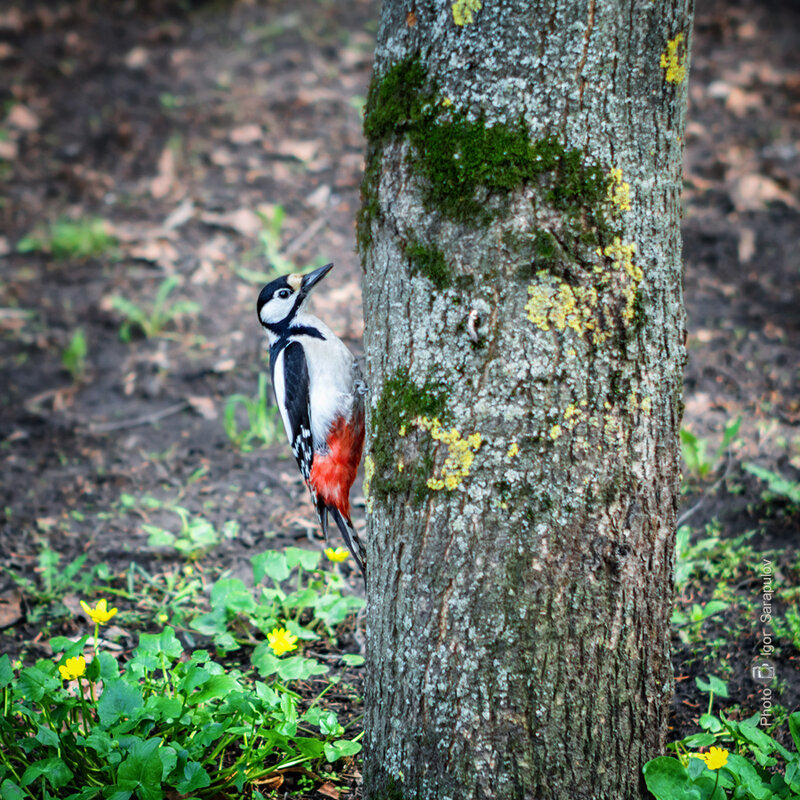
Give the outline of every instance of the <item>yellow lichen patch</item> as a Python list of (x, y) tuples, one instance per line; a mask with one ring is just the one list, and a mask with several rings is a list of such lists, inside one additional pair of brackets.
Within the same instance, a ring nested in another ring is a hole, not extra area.
[(536, 276), (536, 281), (528, 287), (529, 299), (525, 307), (529, 320), (542, 330), (546, 331), (551, 329), (562, 330), (569, 328), (580, 334), (595, 327), (591, 311), (597, 306), (597, 290), (593, 287), (588, 289), (580, 286), (573, 287), (544, 271), (539, 271)]
[(440, 422), (437, 418), (417, 417), (414, 421), (417, 426), (429, 432), (432, 438), (447, 445), (448, 453), (444, 463), (439, 471), (440, 477), (432, 477), (427, 480), (427, 487), (433, 490), (440, 490), (445, 489), (452, 491), (468, 476), (475, 454), (481, 446), (482, 440), (480, 433), (474, 433), (464, 438), (456, 428), (447, 431), (442, 428)]
[(457, 0), (451, 5), (453, 20), (457, 26), (461, 26), (473, 23), (473, 14), (482, 9), (482, 0)]
[(512, 458), (516, 456), (519, 452), (519, 447), (517, 442), (512, 442), (508, 449), (507, 454), (506, 454), (508, 458)]
[(572, 430), (580, 423), (582, 415), (580, 408), (573, 404), (570, 404), (566, 409), (564, 413), (564, 421), (568, 430)]
[(641, 399), (640, 407), (643, 414), (650, 417), (652, 406), (652, 399), (648, 396), (646, 396)]
[(407, 432), (406, 424), (402, 424), (399, 429), (398, 434), (401, 438), (406, 436)]
[(637, 248), (635, 242), (623, 243), (619, 237), (615, 237), (613, 242), (602, 250), (598, 248), (597, 253), (611, 259), (614, 268), (625, 273), (629, 281), (621, 290), (622, 296), (625, 300), (625, 306), (622, 312), (622, 317), (628, 323), (633, 319), (635, 312), (635, 305), (638, 288), (644, 276), (642, 269), (633, 263), (633, 258)]
[(622, 168), (611, 168), (609, 175), (610, 180), (607, 193), (610, 204), (615, 208), (617, 212), (622, 212), (631, 210), (630, 190), (630, 184), (623, 180)]
[(370, 455), (367, 455), (364, 462), (364, 477), (362, 489), (365, 500), (365, 504), (368, 512), (372, 513), (372, 501), (370, 497), (370, 485), (375, 472), (375, 463), (373, 459)]
[(685, 80), (687, 74), (686, 61), (687, 56), (685, 48), (682, 46), (685, 38), (684, 33), (679, 33), (675, 38), (667, 42), (667, 48), (662, 54), (660, 60), (660, 66), (666, 70), (665, 79), (668, 83), (679, 84)]
[(560, 425), (556, 424), (551, 428), (549, 436), (555, 441), (557, 439), (562, 435), (562, 431)]
[(403, 460), (401, 459), (400, 458), (397, 465), (397, 469), (398, 473), (402, 473), (404, 469), (405, 465)]

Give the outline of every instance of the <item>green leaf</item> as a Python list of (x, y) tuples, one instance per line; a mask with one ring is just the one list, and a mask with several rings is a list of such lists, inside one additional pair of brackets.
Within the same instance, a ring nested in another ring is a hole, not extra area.
[[(707, 682), (697, 676), (696, 684), (700, 691), (706, 693), (713, 692), (717, 697), (725, 698), (729, 697), (727, 686), (725, 682), (715, 676), (709, 676)], [(706, 616), (718, 610), (722, 610), (729, 606), (721, 601), (711, 601), (705, 606)], [(708, 611), (713, 605), (715, 610)], [(721, 604), (721, 608), (720, 606), (713, 604)]]
[(3, 654), (0, 658), (0, 689), (4, 688), (12, 682), (14, 678), (14, 674), (9, 656), (7, 654)]
[(362, 747), (360, 743), (346, 740), (338, 740), (331, 743), (324, 743), (324, 751), (326, 759), (330, 764), (338, 759), (354, 755), (361, 751)]
[(22, 786), (26, 787), (41, 776), (44, 776), (51, 786), (56, 789), (67, 784), (73, 776), (72, 772), (66, 765), (61, 758), (55, 757), (54, 758), (44, 759), (31, 764), (26, 770), (22, 777), (21, 782)]
[(45, 746), (50, 747), (58, 748), (59, 744), (59, 738), (57, 733), (47, 726), (39, 725), (37, 733), (35, 738)]
[(33, 666), (22, 669), (19, 676), (18, 685), (23, 696), (34, 702), (38, 702), (44, 697), (46, 693), (54, 691), (60, 687), (60, 681), (52, 675), (50, 675), (37, 666)]
[(215, 583), (211, 593), (210, 600), (213, 609), (223, 608), (232, 613), (251, 613), (255, 611), (255, 603), (251, 593), (240, 579), (231, 578), (229, 579), (220, 579)]
[(688, 771), (678, 760), (670, 757), (660, 756), (646, 763), (643, 768), (646, 786), (657, 800), (700, 800), (703, 796), (699, 789), (692, 786)]
[(141, 800), (160, 800), (163, 795), (161, 787), (161, 781), (163, 769), (159, 751), (160, 739), (154, 738), (145, 741), (135, 742), (127, 757), (120, 765), (118, 769), (118, 781), (127, 789), (129, 785)]
[(138, 647), (134, 651), (134, 656), (145, 654), (150, 654), (156, 656), (164, 655), (171, 660), (178, 658), (183, 654), (183, 648), (180, 642), (176, 637), (174, 629), (170, 627), (166, 627), (159, 634), (140, 634)]
[(703, 713), (698, 721), (700, 727), (713, 733), (720, 732), (723, 728), (722, 724), (717, 716), (713, 714)]
[(278, 669), (278, 674), (281, 679), (285, 681), (294, 680), (306, 680), (314, 675), (323, 674), (329, 672), (329, 667), (318, 662), (315, 659), (305, 658), (301, 656), (295, 656), (281, 659)]
[(341, 660), (348, 666), (354, 667), (363, 665), (365, 662), (364, 656), (357, 654), (345, 654), (341, 656)]
[(691, 735), (682, 740), (682, 744), (689, 749), (698, 749), (703, 747), (707, 747), (716, 743), (717, 739), (713, 734), (707, 733), (700, 733)]
[(25, 795), (20, 787), (15, 783), (9, 779), (5, 779), (0, 786), (0, 797), (3, 800), (24, 800)]
[(204, 683), (201, 689), (190, 696), (187, 701), (190, 705), (196, 705), (205, 702), (209, 700), (223, 697), (230, 692), (236, 690), (241, 690), (241, 686), (237, 680), (232, 676), (228, 674), (213, 675), (208, 681)]
[(251, 557), (251, 562), (253, 566), (254, 580), (254, 584), (259, 584), (263, 579), (265, 575), (271, 578), (276, 584), (280, 583), (288, 578), (290, 574), (290, 570), (288, 565), (286, 556), (281, 552), (269, 550)]
[(187, 794), (197, 789), (208, 787), (211, 783), (209, 775), (201, 764), (197, 762), (191, 761), (185, 765), (183, 772), (184, 780), (175, 785), (179, 793), (183, 794)]
[[(795, 711), (789, 715), (788, 722), (789, 729), (797, 751), (800, 753), (800, 711)], [(2, 681), (0, 677), (0, 685), (2, 685)]]
[(143, 707), (143, 701), (140, 688), (131, 685), (121, 678), (106, 683), (105, 688), (97, 704), (98, 715), (101, 723), (105, 728), (110, 728), (124, 717), (131, 717), (138, 709)]
[(308, 571), (316, 569), (320, 561), (321, 555), (320, 551), (314, 551), (293, 547), (286, 547), (285, 552), (287, 564), (291, 569), (297, 566), (301, 566), (304, 570)]

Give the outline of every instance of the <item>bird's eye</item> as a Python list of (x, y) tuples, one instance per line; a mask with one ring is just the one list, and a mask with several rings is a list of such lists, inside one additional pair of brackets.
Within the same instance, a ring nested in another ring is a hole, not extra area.
[(278, 291), (277, 296), (280, 298), (284, 299), (289, 297), (292, 293), (290, 290), (286, 289), (281, 289), (283, 290)]

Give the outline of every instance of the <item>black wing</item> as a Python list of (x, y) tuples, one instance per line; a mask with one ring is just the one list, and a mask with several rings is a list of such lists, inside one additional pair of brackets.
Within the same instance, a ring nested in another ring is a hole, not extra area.
[(299, 342), (290, 342), (283, 351), (283, 366), (285, 395), (284, 402), (290, 423), (291, 433), (290, 445), (304, 479), (309, 480), (314, 455), (309, 412), (309, 378), (304, 349)]

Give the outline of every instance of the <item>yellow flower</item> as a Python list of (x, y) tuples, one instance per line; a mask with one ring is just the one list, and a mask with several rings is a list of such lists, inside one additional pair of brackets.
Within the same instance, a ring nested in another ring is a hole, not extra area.
[(86, 613), (96, 625), (105, 625), (111, 618), (117, 614), (118, 608), (107, 609), (107, 600), (101, 598), (97, 603), (96, 607), (93, 609), (84, 601), (80, 601), (81, 606)]
[(287, 652), (297, 649), (297, 638), (284, 628), (275, 628), (267, 637), (269, 646), (278, 657)]
[(708, 769), (715, 770), (725, 766), (728, 760), (729, 751), (725, 749), (713, 746), (712, 746), (707, 754), (705, 754), (705, 762)]
[(83, 675), (86, 670), (86, 663), (83, 656), (68, 658), (64, 665), (60, 665), (58, 668), (63, 680), (74, 680)]
[(333, 562), (343, 562), (348, 558), (349, 552), (346, 548), (340, 547), (337, 548), (327, 547), (324, 552), (328, 559)]

